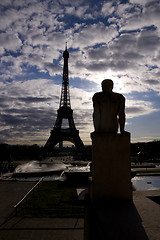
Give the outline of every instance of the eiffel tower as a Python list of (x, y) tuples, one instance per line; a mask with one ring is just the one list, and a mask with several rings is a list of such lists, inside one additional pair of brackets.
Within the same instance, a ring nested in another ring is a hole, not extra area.
[[(76, 129), (73, 117), (73, 111), (71, 108), (70, 100), (69, 87), (68, 68), (68, 62), (69, 54), (67, 50), (67, 45), (66, 43), (66, 48), (64, 52), (63, 53), (64, 62), (63, 73), (62, 87), (61, 92), (60, 106), (58, 110), (57, 111), (57, 117), (53, 130), (51, 130), (51, 133), (49, 138), (44, 147), (45, 151), (52, 151), (53, 147), (58, 143), (63, 143), (63, 141), (69, 141), (75, 144), (76, 148), (79, 149), (83, 149), (84, 146), (82, 141), (79, 135), (79, 131)], [(68, 119), (69, 128), (62, 129), (62, 120), (64, 119)]]

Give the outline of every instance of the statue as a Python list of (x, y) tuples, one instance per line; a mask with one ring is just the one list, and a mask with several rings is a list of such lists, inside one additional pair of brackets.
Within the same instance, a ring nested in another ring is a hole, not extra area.
[(124, 129), (125, 123), (125, 99), (123, 95), (121, 94), (112, 92), (113, 86), (113, 81), (109, 79), (106, 79), (102, 81), (102, 92), (96, 93), (94, 95), (92, 100), (93, 100), (94, 113), (93, 114), (93, 120), (94, 124), (95, 132), (100, 133), (117, 133), (118, 131), (118, 126), (120, 126), (120, 131), (121, 133), (125, 133)]

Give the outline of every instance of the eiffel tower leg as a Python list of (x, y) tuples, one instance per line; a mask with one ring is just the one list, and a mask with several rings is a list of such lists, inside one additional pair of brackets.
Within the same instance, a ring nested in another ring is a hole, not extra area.
[(71, 129), (75, 129), (75, 124), (73, 118), (73, 116), (72, 116), (68, 118), (69, 126)]
[(78, 130), (74, 130), (73, 133), (73, 140), (75, 144), (75, 145), (77, 148), (78, 149), (83, 149), (84, 147), (84, 145), (79, 135), (79, 131)]
[(60, 136), (59, 132), (54, 130), (55, 129), (51, 130), (51, 134), (49, 138), (44, 147), (45, 151), (52, 151), (55, 145), (60, 142), (63, 141), (61, 137)]

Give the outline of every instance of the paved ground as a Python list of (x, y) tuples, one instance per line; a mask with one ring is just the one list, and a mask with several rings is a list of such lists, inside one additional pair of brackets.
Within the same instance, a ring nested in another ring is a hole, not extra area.
[[(82, 240), (84, 233), (84, 219), (68, 218), (18, 218), (13, 216), (14, 210), (14, 205), (32, 188), (35, 183), (31, 182), (0, 182), (0, 240), (48, 240), (52, 239), (59, 240)], [(96, 239), (106, 239), (105, 234), (109, 234), (107, 240), (132, 240), (130, 239), (139, 240), (160, 240), (160, 205), (156, 201), (160, 199), (160, 191), (136, 191), (134, 194), (134, 200), (132, 205), (116, 205), (113, 203), (103, 206), (99, 206), (96, 210), (96, 229), (100, 228), (100, 233)]]
[(12, 218), (2, 226), (1, 225), (0, 232), (0, 240), (49, 240), (53, 239), (58, 240), (82, 240), (83, 238), (83, 219), (73, 219), (69, 218), (67, 219), (61, 218), (63, 219), (57, 218), (30, 218), (32, 219), (25, 218), (21, 219), (17, 218)]
[(85, 231), (85, 240), (95, 240), (99, 239), (116, 240), (159, 240), (160, 238), (160, 191), (135, 191), (133, 194), (133, 202), (131, 201), (122, 202), (112, 201), (99, 204), (93, 204), (93, 206), (88, 198), (90, 208), (88, 208), (88, 212), (90, 212), (87, 223), (85, 222), (86, 229), (89, 231)]
[(84, 219), (68, 218), (26, 218), (18, 218), (14, 216), (14, 205), (20, 201), (25, 194), (37, 183), (33, 182), (7, 182), (3, 181), (5, 182), (0, 182), (0, 240), (48, 240), (52, 239), (59, 240), (83, 240), (84, 224)]
[(14, 205), (20, 201), (23, 197), (35, 184), (35, 182), (11, 182), (3, 181), (5, 182), (0, 182), (0, 225), (13, 213), (14, 209)]
[(149, 240), (159, 240), (160, 238), (160, 191), (158, 190), (154, 190), (150, 191), (138, 191), (134, 192), (134, 203), (136, 207), (137, 212), (139, 215), (141, 222), (143, 228)]

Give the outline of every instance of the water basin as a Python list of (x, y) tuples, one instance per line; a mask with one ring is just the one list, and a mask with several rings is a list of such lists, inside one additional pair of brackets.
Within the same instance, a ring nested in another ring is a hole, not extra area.
[(132, 181), (133, 189), (137, 191), (153, 190), (160, 190), (160, 176), (137, 176), (132, 179)]

